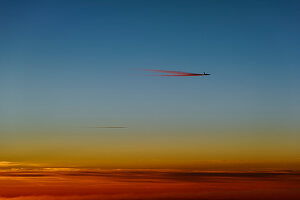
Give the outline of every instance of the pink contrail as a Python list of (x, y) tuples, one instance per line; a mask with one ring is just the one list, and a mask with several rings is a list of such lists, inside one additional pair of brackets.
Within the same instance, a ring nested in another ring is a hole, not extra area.
[(159, 70), (145, 69), (144, 71), (160, 72), (163, 73), (168, 73), (170, 74), (154, 75), (150, 75), (153, 76), (204, 76), (209, 75), (211, 74), (202, 73), (204, 74), (191, 73), (185, 72), (175, 71)]

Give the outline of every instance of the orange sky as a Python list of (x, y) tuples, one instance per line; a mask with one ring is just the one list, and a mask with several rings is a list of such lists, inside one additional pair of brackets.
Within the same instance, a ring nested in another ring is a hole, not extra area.
[[(207, 200), (226, 199), (294, 199), (299, 196), (300, 148), (300, 78), (300, 36), (300, 1), (290, 0), (243, 0), (205, 0), (140, 0), (56, 1), (50, 0), (0, 1), (0, 200), (57, 200), (92, 200), (96, 199), (121, 200), (146, 199), (150, 200), (203, 199)], [(180, 71), (195, 74), (208, 72), (211, 76), (186, 76), (178, 77), (158, 76), (163, 71)]]

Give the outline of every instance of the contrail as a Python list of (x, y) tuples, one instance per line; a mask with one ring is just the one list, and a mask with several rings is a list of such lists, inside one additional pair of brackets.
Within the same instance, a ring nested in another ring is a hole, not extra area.
[(160, 72), (163, 73), (168, 73), (170, 74), (166, 74), (152, 75), (149, 76), (204, 76), (211, 75), (204, 72), (203, 74), (192, 73), (184, 72), (176, 71), (160, 70), (145, 69), (144, 71)]
[(117, 126), (105, 126), (101, 127), (89, 127), (92, 128), (127, 128), (129, 127)]

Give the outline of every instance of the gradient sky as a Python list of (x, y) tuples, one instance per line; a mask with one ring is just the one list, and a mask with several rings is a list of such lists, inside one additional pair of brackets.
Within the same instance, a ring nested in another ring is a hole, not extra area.
[[(299, 122), (300, 114), (300, 60), (300, 1), (223, 1), (219, 0), (195, 1), (174, 0), (124, 1), (110, 0), (94, 1), (7, 1), (0, 1), (0, 160), (13, 162), (50, 163), (54, 165), (76, 165), (118, 168), (171, 168), (211, 166), (233, 167), (300, 168)], [(152, 69), (182, 71), (194, 73), (212, 73), (210, 77), (156, 77), (146, 76), (154, 73), (136, 69)], [(123, 126), (127, 129), (99, 129), (92, 127)]]

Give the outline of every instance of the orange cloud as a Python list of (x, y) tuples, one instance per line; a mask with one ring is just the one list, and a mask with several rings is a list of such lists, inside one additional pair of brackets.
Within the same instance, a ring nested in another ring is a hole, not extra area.
[(0, 200), (88, 200), (93, 200), (97, 199), (106, 200), (177, 200), (181, 199), (190, 200), (203, 199), (207, 200), (236, 199), (298, 199), (295, 197), (300, 197), (300, 172), (296, 171), (251, 171), (247, 172), (231, 171), (201, 171), (179, 170), (109, 170), (85, 168), (14, 168), (0, 170)]

